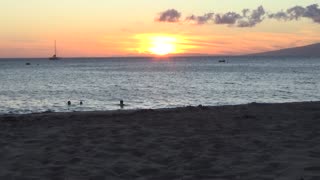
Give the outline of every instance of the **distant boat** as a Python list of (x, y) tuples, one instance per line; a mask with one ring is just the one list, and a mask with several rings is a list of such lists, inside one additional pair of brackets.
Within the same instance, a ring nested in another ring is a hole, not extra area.
[(55, 40), (54, 47), (54, 55), (48, 59), (51, 60), (58, 60), (61, 58), (57, 57), (56, 48), (56, 42)]
[(219, 59), (219, 63), (225, 63), (227, 61), (224, 59), (220, 60)]

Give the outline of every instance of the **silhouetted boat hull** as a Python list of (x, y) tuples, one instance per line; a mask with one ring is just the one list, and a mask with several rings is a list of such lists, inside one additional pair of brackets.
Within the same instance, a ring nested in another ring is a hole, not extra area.
[(55, 55), (51, 57), (50, 56), (49, 60), (59, 60), (60, 58)]

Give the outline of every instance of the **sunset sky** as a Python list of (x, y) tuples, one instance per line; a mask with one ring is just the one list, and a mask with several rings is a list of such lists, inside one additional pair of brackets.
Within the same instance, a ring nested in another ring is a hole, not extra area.
[[(319, 0), (236, 0), (163, 0), (159, 1), (141, 0), (19, 0), (1, 0), (0, 5), (0, 57), (50, 57), (53, 53), (53, 42), (57, 40), (58, 50), (58, 56), (67, 57), (76, 57), (129, 56), (175, 54), (179, 53), (186, 54), (234, 55), (251, 53), (304, 45), (320, 42), (320, 19)], [(251, 9), (244, 12), (243, 9)]]

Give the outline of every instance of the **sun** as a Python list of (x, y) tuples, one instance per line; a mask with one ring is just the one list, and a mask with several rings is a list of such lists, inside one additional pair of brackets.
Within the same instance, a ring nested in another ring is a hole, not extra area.
[(173, 34), (162, 34), (149, 33), (145, 34), (138, 34), (134, 35), (133, 39), (137, 40), (136, 43), (131, 43), (136, 45), (132, 48), (128, 48), (130, 51), (149, 56), (149, 55), (158, 56), (165, 56), (171, 54), (181, 54), (186, 52), (193, 48), (190, 44), (191, 44), (187, 37), (181, 35)]
[(150, 45), (149, 49), (150, 53), (157, 55), (164, 56), (162, 55), (166, 55), (177, 52), (176, 51), (176, 45), (177, 39), (173, 37), (159, 36), (153, 36), (155, 37), (150, 37)]

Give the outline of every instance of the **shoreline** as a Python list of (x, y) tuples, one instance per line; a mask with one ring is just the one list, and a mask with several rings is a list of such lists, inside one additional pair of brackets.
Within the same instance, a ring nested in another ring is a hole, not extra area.
[(149, 110), (131, 110), (88, 112), (42, 113), (18, 115), (0, 115), (0, 179), (135, 179), (242, 179), (302, 179), (307, 180), (320, 179), (320, 102), (296, 102), (292, 103), (276, 103), (272, 104), (258, 103), (253, 103), (242, 105), (189, 107)]
[(202, 109), (211, 109), (227, 107), (233, 107), (253, 105), (279, 105), (283, 104), (284, 105), (289, 104), (320, 103), (320, 101), (302, 101), (300, 102), (288, 102), (268, 103), (262, 103), (252, 102), (243, 104), (225, 105), (217, 105), (211, 106), (200, 105), (202, 104), (195, 106), (191, 105), (185, 106), (176, 107), (168, 108), (162, 108), (150, 109), (152, 108), (146, 109), (128, 109), (122, 108), (124, 109), (108, 110), (88, 111), (62, 111), (64, 112), (51, 111), (37, 112), (25, 113), (19, 114), (21, 113), (8, 113), (0, 114), (0, 118), (14, 116), (22, 116), (43, 115), (48, 115), (53, 114), (57, 115), (61, 114), (88, 114), (86, 113), (93, 114), (106, 114), (104, 115), (113, 114), (111, 115), (120, 114), (133, 113), (149, 111), (165, 112), (170, 111), (176, 111), (188, 109), (193, 109), (197, 108)]

